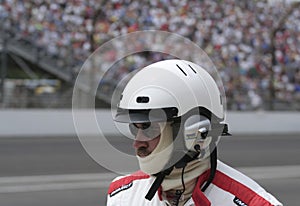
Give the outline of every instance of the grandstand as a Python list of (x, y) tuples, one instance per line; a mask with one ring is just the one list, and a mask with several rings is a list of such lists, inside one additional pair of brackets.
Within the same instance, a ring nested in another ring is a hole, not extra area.
[[(173, 32), (190, 39), (202, 48), (206, 52), (216, 65), (224, 83), (227, 97), (227, 109), (232, 110), (255, 110), (259, 109), (300, 110), (300, 10), (296, 9), (299, 4), (292, 5), (289, 1), (269, 1), (207, 0), (199, 1), (157, 0), (146, 2), (123, 0), (106, 1), (84, 0), (65, 1), (61, 0), (32, 1), (4, 0), (0, 4), (0, 21), (2, 53), (6, 52), (38, 66), (59, 79), (72, 85), (79, 70), (85, 61), (95, 49), (107, 41), (120, 35), (135, 31), (151, 29)], [(133, 55), (122, 60), (119, 65), (124, 66), (115, 73), (107, 75), (105, 81), (105, 96), (98, 95), (104, 101), (108, 101), (115, 86), (114, 82), (120, 81), (125, 74), (151, 62), (166, 58), (164, 55), (155, 53)], [(49, 107), (60, 107), (62, 104), (54, 104)], [(72, 92), (67, 92), (67, 100)], [(56, 97), (59, 90), (55, 90)], [(60, 95), (56, 100), (62, 99)], [(273, 40), (272, 32), (275, 31)], [(6, 107), (12, 107), (8, 103)], [(14, 103), (13, 107), (19, 106)], [(279, 21), (284, 18), (284, 22)]]

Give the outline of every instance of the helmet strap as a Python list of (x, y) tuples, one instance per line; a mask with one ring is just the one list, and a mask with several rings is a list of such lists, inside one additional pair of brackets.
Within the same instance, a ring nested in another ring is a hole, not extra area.
[(212, 182), (215, 176), (216, 171), (217, 167), (217, 146), (213, 144), (214, 146), (213, 150), (210, 156), (210, 165), (211, 163), (210, 173), (209, 177), (205, 184), (205, 185), (202, 186), (201, 191), (204, 192)]
[(169, 168), (162, 171), (156, 174), (155, 173), (156, 178), (148, 192), (145, 197), (147, 200), (151, 201), (157, 191), (161, 185), (165, 177), (171, 173), (175, 165), (176, 168), (185, 168), (186, 165), (193, 160), (195, 160), (199, 154), (195, 152), (194, 156), (192, 158), (190, 155), (186, 154), (183, 156), (181, 160), (180, 160), (174, 165)]
[(197, 156), (200, 154), (196, 152), (194, 152), (193, 156), (186, 154), (175, 164), (167, 169), (164, 170), (154, 175), (156, 178), (148, 192), (145, 197), (147, 200), (151, 201), (157, 191), (161, 185), (165, 177), (171, 173), (174, 167), (179, 168), (185, 168), (186, 165), (193, 160), (197, 159)]
[(158, 190), (162, 183), (165, 177), (166, 176), (170, 174), (173, 169), (173, 167), (171, 167), (167, 169), (160, 172), (155, 175), (156, 177), (156, 178), (148, 192), (145, 197), (147, 200), (151, 201), (155, 194), (157, 190)]

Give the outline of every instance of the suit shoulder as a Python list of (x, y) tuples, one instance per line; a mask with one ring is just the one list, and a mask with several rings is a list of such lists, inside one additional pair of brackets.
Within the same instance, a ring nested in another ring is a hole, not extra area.
[(128, 189), (132, 186), (133, 182), (134, 181), (139, 180), (146, 179), (150, 177), (151, 176), (147, 174), (142, 172), (143, 171), (138, 171), (128, 175), (124, 176), (120, 176), (114, 179), (111, 183), (108, 190), (108, 195), (113, 196), (118, 193), (124, 190)]
[(235, 196), (234, 202), (239, 205), (278, 205), (282, 205), (277, 199), (270, 194), (262, 187), (256, 182), (247, 176), (225, 164), (219, 161), (218, 163), (218, 167), (215, 178), (214, 177), (213, 184), (214, 184), (223, 190), (228, 192)]

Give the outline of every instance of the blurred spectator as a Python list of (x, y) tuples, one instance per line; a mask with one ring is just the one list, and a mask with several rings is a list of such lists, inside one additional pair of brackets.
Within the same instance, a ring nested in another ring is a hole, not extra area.
[[(272, 69), (270, 55), (270, 40), (269, 35), (272, 28), (276, 25), (278, 20), (290, 5), (284, 1), (269, 1), (207, 0), (198, 1), (176, 0), (155, 0), (147, 2), (124, 0), (103, 1), (89, 0), (48, 0), (44, 1), (38, 0), (29, 1), (15, 0), (2, 0), (0, 4), (0, 20), (4, 28), (10, 31), (13, 38), (20, 39), (26, 39), (43, 50), (46, 54), (59, 59), (66, 59), (69, 55), (73, 54), (73, 65), (80, 65), (84, 62), (94, 49), (110, 39), (119, 35), (139, 30), (152, 29), (174, 32), (190, 39), (204, 49), (216, 64), (224, 82), (228, 98), (228, 108), (240, 110), (263, 108), (262, 101), (269, 99), (270, 69), (275, 71), (274, 82), (276, 94), (276, 100), (290, 102), (299, 101), (300, 38), (300, 10), (296, 9), (289, 17), (281, 30), (276, 33), (276, 52), (276, 65)], [(142, 55), (124, 60), (126, 66), (113, 75), (108, 77), (117, 82), (127, 73), (154, 59), (159, 60), (167, 57), (163, 55), (153, 54), (147, 57)]]

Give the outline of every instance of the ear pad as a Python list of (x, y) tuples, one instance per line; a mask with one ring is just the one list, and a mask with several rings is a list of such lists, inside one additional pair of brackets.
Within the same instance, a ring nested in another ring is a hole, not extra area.
[(189, 117), (188, 117), (184, 123), (184, 128), (183, 132), (184, 136), (184, 141), (186, 148), (186, 149), (191, 150), (198, 150), (194, 148), (196, 147), (194, 146), (198, 147), (206, 141), (206, 138), (208, 133), (211, 129), (211, 125), (210, 120), (206, 117), (202, 115), (193, 115)]

